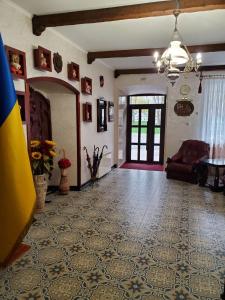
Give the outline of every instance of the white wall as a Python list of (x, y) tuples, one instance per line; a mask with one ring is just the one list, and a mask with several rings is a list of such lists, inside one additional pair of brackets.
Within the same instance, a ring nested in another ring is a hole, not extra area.
[[(163, 75), (153, 74), (155, 75), (122, 75), (117, 78), (115, 82), (117, 98), (120, 95), (129, 95), (141, 93), (162, 93), (167, 95), (166, 110), (166, 120), (165, 143), (165, 153), (164, 157), (166, 162), (166, 158), (176, 153), (183, 140), (188, 139), (195, 139), (199, 138), (199, 105), (202, 97), (198, 93), (199, 80), (194, 74), (190, 74), (185, 79), (182, 75), (173, 88)], [(194, 107), (194, 111), (191, 116), (185, 117), (180, 117), (175, 114), (174, 109), (177, 100), (183, 96), (180, 93), (180, 86), (184, 84), (190, 85), (191, 89), (189, 96), (193, 101)]]
[[(96, 99), (101, 96), (105, 97), (105, 100), (114, 101), (114, 84), (113, 71), (98, 61), (89, 66), (87, 63), (87, 56), (85, 52), (58, 33), (52, 29), (48, 29), (39, 37), (33, 35), (32, 30), (31, 17), (29, 14), (7, 0), (0, 0), (0, 28), (3, 40), (6, 45), (13, 47), (26, 52), (27, 72), (27, 78), (42, 76), (48, 76), (60, 78), (72, 84), (76, 89), (80, 91), (80, 82), (71, 81), (67, 79), (67, 63), (72, 61), (80, 65), (80, 73), (81, 77), (87, 76), (93, 79), (93, 95), (89, 96), (81, 95), (80, 99), (82, 104), (87, 101), (93, 103), (93, 122), (86, 124), (81, 120), (81, 149), (85, 144), (91, 153), (94, 144), (100, 146), (104, 144), (108, 145), (110, 151), (112, 151), (112, 158), (114, 155), (114, 128), (113, 123), (108, 123), (108, 131), (103, 133), (97, 133), (96, 116)], [(46, 72), (40, 71), (34, 68), (33, 55), (33, 49), (39, 46), (39, 45), (52, 51), (52, 55), (55, 52), (59, 52), (63, 59), (63, 68), (62, 72), (58, 74), (53, 68), (53, 72)], [(89, 173), (86, 166), (83, 150), (81, 150), (81, 155), (82, 159), (81, 164), (81, 182), (84, 183), (89, 180)], [(14, 80), (17, 91), (24, 91), (24, 80)], [(103, 88), (100, 88), (99, 81), (99, 75), (103, 75), (105, 80), (105, 84)], [(75, 129), (71, 128), (71, 135), (74, 135), (73, 130)], [(112, 160), (112, 165), (115, 163)]]
[[(66, 153), (66, 157), (69, 158), (72, 164), (71, 168), (68, 169), (68, 176), (69, 182), (71, 186), (77, 186), (77, 145), (76, 122), (76, 107), (75, 98), (74, 94), (48, 94), (48, 99), (50, 100), (51, 108), (52, 131), (52, 135), (53, 139), (57, 144), (57, 148), (61, 151), (63, 147)], [(55, 167), (50, 185), (58, 185), (59, 183), (60, 173), (55, 159)], [(59, 158), (62, 158), (62, 153), (60, 151)]]

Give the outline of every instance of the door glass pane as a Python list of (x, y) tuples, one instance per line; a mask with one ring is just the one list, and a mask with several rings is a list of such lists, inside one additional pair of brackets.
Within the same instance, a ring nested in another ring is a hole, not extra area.
[(131, 160), (137, 160), (138, 158), (138, 146), (136, 145), (131, 145)]
[(140, 105), (143, 104), (164, 104), (165, 102), (165, 96), (161, 95), (157, 95), (151, 96), (146, 95), (144, 96), (131, 96), (130, 99), (130, 104)]
[(132, 109), (132, 125), (138, 125), (139, 121), (139, 110), (137, 109)]
[(156, 109), (155, 112), (155, 125), (156, 125), (160, 126), (161, 124), (161, 109)]
[(154, 144), (160, 144), (160, 131), (161, 129), (157, 127), (155, 127), (154, 132)]
[(148, 119), (148, 109), (142, 109), (141, 112), (141, 123), (142, 127), (143, 125), (147, 125)]
[(160, 146), (154, 146), (154, 159), (153, 157), (154, 162), (159, 162), (160, 154)]
[(132, 127), (131, 138), (131, 143), (138, 143), (138, 127)]
[(141, 140), (140, 138), (141, 143), (147, 143), (147, 127), (141, 127)]
[(146, 145), (141, 145), (140, 148), (140, 160), (142, 161), (146, 161), (147, 159), (147, 154)]

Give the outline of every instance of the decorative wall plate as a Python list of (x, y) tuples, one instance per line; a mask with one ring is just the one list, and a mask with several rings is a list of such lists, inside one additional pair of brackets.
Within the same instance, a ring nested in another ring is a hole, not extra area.
[(190, 93), (191, 89), (192, 88), (188, 85), (185, 84), (181, 86), (180, 89), (180, 94), (184, 95), (188, 95)]
[(194, 105), (190, 101), (184, 100), (180, 100), (182, 101), (178, 101), (175, 105), (174, 108), (174, 112), (179, 116), (189, 116), (193, 113), (194, 109)]
[(53, 60), (54, 68), (57, 73), (60, 73), (62, 70), (63, 65), (62, 56), (58, 53), (54, 53), (53, 56)]

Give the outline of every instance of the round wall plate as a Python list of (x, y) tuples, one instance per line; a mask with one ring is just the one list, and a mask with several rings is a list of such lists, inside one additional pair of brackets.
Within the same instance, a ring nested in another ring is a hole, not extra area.
[(191, 90), (191, 87), (188, 85), (185, 84), (181, 86), (180, 89), (180, 94), (185, 95), (189, 94)]

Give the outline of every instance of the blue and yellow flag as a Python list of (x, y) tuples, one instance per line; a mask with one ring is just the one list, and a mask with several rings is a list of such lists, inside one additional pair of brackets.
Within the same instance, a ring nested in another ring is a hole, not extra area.
[(0, 34), (0, 266), (4, 266), (12, 253), (20, 243), (26, 233), (31, 222), (36, 198), (31, 169), (20, 114), (19, 106), (16, 97), (16, 95), (7, 60), (1, 36)]

